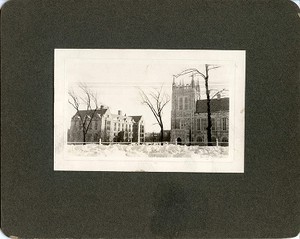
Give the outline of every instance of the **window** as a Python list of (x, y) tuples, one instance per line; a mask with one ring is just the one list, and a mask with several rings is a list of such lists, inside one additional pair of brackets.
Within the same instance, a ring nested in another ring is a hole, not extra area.
[(196, 119), (196, 130), (201, 130), (201, 124), (200, 121), (201, 123), (200, 119)]
[(222, 118), (222, 130), (228, 130), (228, 119), (226, 118)]
[(185, 128), (185, 124), (184, 120), (180, 120), (180, 129), (184, 129)]
[(106, 124), (107, 124), (106, 127), (107, 130), (111, 130), (110, 129), (111, 122), (109, 121), (107, 121)]
[(124, 129), (124, 124), (122, 122), (122, 126), (121, 131), (125, 130)]
[(223, 137), (222, 139), (222, 143), (219, 145), (224, 146), (228, 146), (228, 138), (227, 137)]
[(126, 124), (126, 131), (128, 131), (128, 124)]
[(181, 96), (179, 99), (179, 110), (182, 110), (183, 108), (183, 99)]
[(197, 138), (197, 142), (203, 142), (203, 140), (201, 136), (198, 136)]
[(206, 130), (207, 128), (207, 119), (206, 118), (202, 118), (201, 121), (201, 130)]
[(228, 142), (228, 138), (227, 137), (223, 137), (222, 140), (222, 142)]
[(94, 136), (94, 141), (98, 141), (98, 135), (96, 133)]
[(188, 97), (185, 97), (184, 102), (184, 109), (187, 110), (188, 108)]
[(118, 123), (118, 131), (120, 131), (120, 123)]
[(179, 129), (180, 127), (180, 120), (175, 120), (175, 129)]
[(144, 133), (144, 127), (145, 126), (141, 125), (140, 132), (143, 133)]
[(114, 123), (114, 131), (118, 130), (117, 129), (117, 125), (118, 124)]
[(211, 137), (212, 145), (215, 146), (216, 145), (216, 141), (217, 141), (216, 137), (212, 136), (214, 137)]
[(216, 123), (215, 118), (212, 118), (211, 121), (212, 125), (211, 130), (216, 130)]

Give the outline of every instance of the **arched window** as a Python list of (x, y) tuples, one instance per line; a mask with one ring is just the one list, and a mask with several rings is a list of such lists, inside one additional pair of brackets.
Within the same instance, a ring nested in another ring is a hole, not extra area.
[(228, 138), (227, 137), (223, 137), (222, 140), (222, 142), (228, 142)]
[(176, 140), (177, 144), (180, 145), (182, 144), (182, 141), (180, 137), (179, 136)]
[(197, 136), (196, 139), (196, 145), (203, 146), (204, 144), (204, 142), (203, 144), (204, 140), (202, 136)]
[(200, 136), (198, 136), (196, 140), (198, 142), (203, 142), (203, 138)]
[(94, 141), (97, 142), (98, 140), (98, 134), (94, 134)]

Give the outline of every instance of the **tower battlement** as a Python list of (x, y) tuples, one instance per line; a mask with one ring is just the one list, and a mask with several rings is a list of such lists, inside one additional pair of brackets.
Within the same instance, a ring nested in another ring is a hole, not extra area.
[(193, 84), (179, 85), (181, 84), (173, 84), (173, 86), (172, 86), (174, 90), (179, 89), (191, 89), (195, 87), (191, 85)]
[(174, 76), (173, 77), (173, 82), (172, 86), (173, 90), (180, 89), (195, 89), (200, 92), (200, 84), (198, 79), (195, 80), (194, 77), (194, 75), (191, 76), (192, 79), (190, 80), (178, 78)]

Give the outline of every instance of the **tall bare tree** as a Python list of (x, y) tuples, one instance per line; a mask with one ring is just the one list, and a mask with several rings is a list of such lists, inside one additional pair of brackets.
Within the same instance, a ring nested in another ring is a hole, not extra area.
[[(87, 85), (83, 83), (79, 83), (78, 86), (81, 92), (81, 94), (77, 94), (73, 91), (68, 91), (69, 97), (68, 102), (72, 105), (76, 112), (80, 120), (80, 124), (82, 132), (83, 138), (83, 144), (85, 144), (86, 140), (86, 136), (89, 129), (91, 125), (91, 123), (96, 114), (96, 111), (99, 109), (98, 104), (97, 98), (97, 94), (87, 87)], [(82, 108), (86, 110), (86, 114), (81, 114), (80, 112), (80, 108)]]
[(170, 96), (163, 91), (163, 85), (159, 90), (155, 89), (147, 95), (144, 91), (140, 89), (140, 93), (142, 101), (143, 104), (147, 105), (153, 114), (157, 122), (160, 127), (160, 139), (161, 143), (163, 142), (164, 138), (164, 126), (162, 117), (164, 108), (170, 101)]
[(212, 126), (211, 113), (210, 102), (211, 104), (210, 92), (208, 83), (209, 81), (209, 71), (221, 67), (217, 65), (213, 65), (205, 64), (205, 68), (204, 73), (200, 72), (198, 69), (194, 68), (187, 69), (174, 77), (178, 77), (182, 75), (189, 74), (195, 75), (199, 75), (204, 78), (205, 82), (206, 95), (207, 99), (207, 118), (208, 124), (206, 130), (207, 128), (207, 136), (208, 146), (212, 146), (212, 135), (211, 130)]
[(212, 126), (211, 114), (210, 101), (210, 92), (208, 86), (209, 75), (209, 71), (213, 69), (219, 68), (221, 66), (213, 66), (206, 64), (205, 65), (205, 74), (204, 78), (205, 80), (205, 84), (207, 100), (207, 113), (208, 121), (207, 132), (208, 146), (212, 146), (212, 134), (211, 130)]

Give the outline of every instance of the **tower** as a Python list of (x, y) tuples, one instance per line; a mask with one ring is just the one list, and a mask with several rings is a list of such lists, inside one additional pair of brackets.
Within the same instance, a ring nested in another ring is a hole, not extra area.
[(191, 137), (191, 133), (193, 129), (193, 122), (194, 114), (196, 107), (196, 101), (200, 99), (200, 89), (199, 80), (195, 80), (193, 75), (191, 75), (191, 81), (187, 84), (183, 81), (187, 80), (173, 77), (172, 94), (172, 99), (171, 122), (171, 142), (176, 142), (184, 144), (187, 144), (192, 141)]

